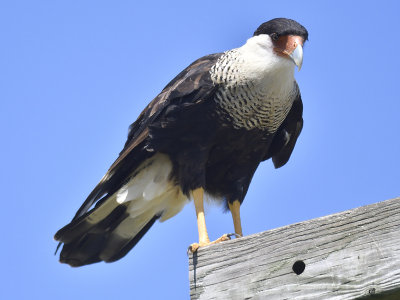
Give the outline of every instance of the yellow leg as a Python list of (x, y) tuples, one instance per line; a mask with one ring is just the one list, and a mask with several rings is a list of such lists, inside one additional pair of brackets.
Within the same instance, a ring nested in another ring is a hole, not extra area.
[(197, 222), (199, 237), (199, 244), (205, 244), (210, 242), (207, 231), (206, 227), (204, 211), (204, 204), (203, 206), (204, 200), (204, 193), (203, 188), (199, 188), (193, 191), (193, 193), (194, 202), (196, 213), (197, 218)]
[(233, 220), (235, 233), (241, 237), (243, 236), (242, 231), (240, 215), (240, 202), (237, 200), (236, 200), (232, 203), (228, 202), (229, 208), (231, 212)]
[(196, 252), (198, 248), (204, 246), (221, 242), (230, 239), (230, 235), (226, 234), (214, 241), (210, 242), (207, 231), (206, 226), (204, 212), (204, 192), (203, 188), (198, 188), (192, 192), (193, 196), (197, 219), (198, 230), (199, 236), (199, 243), (194, 243), (189, 246), (189, 250), (192, 252)]

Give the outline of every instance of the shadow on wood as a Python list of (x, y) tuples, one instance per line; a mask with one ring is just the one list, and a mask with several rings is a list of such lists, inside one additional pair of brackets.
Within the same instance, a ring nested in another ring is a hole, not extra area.
[(199, 249), (196, 254), (189, 254), (190, 299), (355, 299), (400, 299), (400, 197), (374, 204), (252, 235)]

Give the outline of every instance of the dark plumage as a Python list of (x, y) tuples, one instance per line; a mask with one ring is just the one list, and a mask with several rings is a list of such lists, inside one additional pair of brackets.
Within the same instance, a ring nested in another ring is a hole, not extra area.
[(297, 35), (303, 37), (304, 41), (308, 40), (308, 33), (305, 27), (293, 20), (284, 18), (276, 18), (260, 25), (254, 33), (254, 36), (262, 34), (273, 35), (274, 38), (287, 35)]
[[(132, 248), (158, 219), (165, 220), (176, 214), (195, 189), (202, 188), (214, 198), (224, 200), (226, 206), (236, 200), (242, 203), (254, 173), (260, 162), (271, 158), (276, 168), (283, 166), (289, 159), (303, 125), (302, 113), (303, 107), (299, 90), (295, 81), (290, 79), (294, 65), (288, 57), (281, 58), (282, 54), (275, 53), (275, 40), (281, 36), (294, 35), (301, 37), (305, 41), (309, 36), (304, 27), (294, 21), (286, 19), (275, 19), (261, 25), (247, 44), (240, 48), (223, 53), (209, 55), (196, 60), (171, 81), (163, 90), (143, 111), (129, 129), (128, 138), (117, 159), (77, 212), (73, 220), (55, 234), (55, 239), (64, 244), (59, 260), (75, 267), (104, 260), (110, 262), (121, 258)], [(255, 50), (260, 44), (268, 48), (265, 67), (259, 68), (259, 54)], [(282, 65), (282, 75), (268, 67), (269, 55), (275, 59), (277, 66)]]

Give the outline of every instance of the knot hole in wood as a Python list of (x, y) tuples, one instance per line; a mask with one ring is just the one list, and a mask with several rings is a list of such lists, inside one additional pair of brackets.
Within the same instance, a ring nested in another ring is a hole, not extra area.
[(298, 275), (300, 275), (305, 269), (305, 263), (301, 260), (296, 261), (293, 265), (292, 268), (292, 270)]

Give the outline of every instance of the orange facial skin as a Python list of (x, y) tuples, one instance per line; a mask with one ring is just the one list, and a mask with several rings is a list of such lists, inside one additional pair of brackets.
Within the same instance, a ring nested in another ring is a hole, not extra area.
[(281, 36), (275, 41), (273, 41), (274, 45), (274, 50), (278, 55), (283, 56), (290, 56), (299, 44), (303, 47), (304, 41), (303, 37), (291, 35), (287, 35), (285, 36)]

